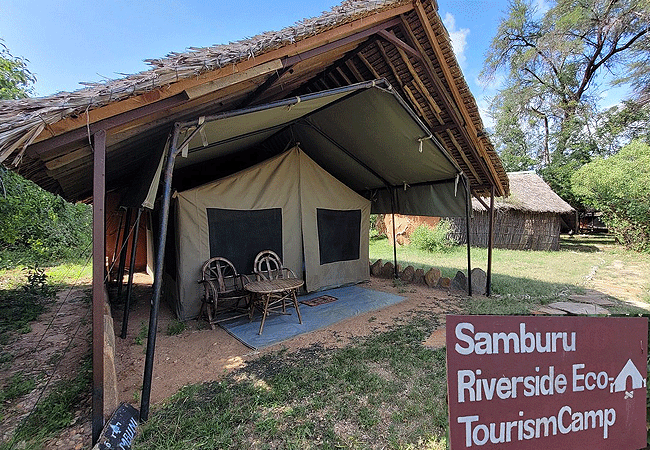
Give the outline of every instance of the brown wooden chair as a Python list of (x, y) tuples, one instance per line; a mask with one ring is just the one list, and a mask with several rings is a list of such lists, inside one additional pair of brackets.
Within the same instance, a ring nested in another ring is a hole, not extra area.
[[(250, 315), (251, 321), (255, 308), (260, 309), (263, 315), (260, 330), (261, 334), (265, 320), (269, 313), (274, 312), (282, 314), (288, 314), (286, 311), (287, 304), (292, 305), (295, 309), (301, 324), (302, 320), (297, 300), (297, 290), (302, 285), (302, 281), (298, 279), (292, 270), (284, 267), (280, 258), (276, 253), (270, 250), (264, 250), (255, 257), (254, 264), (254, 272), (258, 281), (267, 281), (269, 286), (267, 291), (263, 292), (261, 296), (253, 299), (253, 303), (251, 304)], [(286, 288), (282, 286), (291, 286), (289, 285), (298, 287)], [(287, 280), (293, 280), (298, 283), (291, 283)]]
[(204, 293), (202, 309), (206, 314), (210, 325), (213, 330), (215, 325), (220, 322), (249, 315), (250, 307), (250, 293), (243, 288), (250, 281), (246, 275), (239, 274), (234, 266), (228, 259), (221, 257), (214, 257), (204, 263), (201, 270), (202, 278), (199, 282), (204, 285)]

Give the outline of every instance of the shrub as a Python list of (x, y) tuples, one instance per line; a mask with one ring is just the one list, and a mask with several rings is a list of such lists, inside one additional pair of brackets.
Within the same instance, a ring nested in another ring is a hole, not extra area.
[(451, 250), (456, 244), (450, 236), (451, 224), (448, 220), (442, 219), (435, 228), (431, 228), (425, 225), (421, 225), (414, 230), (410, 237), (411, 243), (419, 249), (431, 252), (442, 252)]
[(572, 186), (575, 193), (584, 199), (585, 203), (603, 212), (604, 221), (613, 232), (617, 240), (628, 248), (639, 251), (650, 251), (650, 146), (640, 141), (634, 141), (621, 149), (618, 154), (608, 158), (599, 158), (584, 166), (572, 176)]

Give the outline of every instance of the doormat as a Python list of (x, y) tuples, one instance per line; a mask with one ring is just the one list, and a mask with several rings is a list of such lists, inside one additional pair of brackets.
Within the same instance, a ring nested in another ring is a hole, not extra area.
[(299, 302), (301, 303), (311, 307), (316, 306), (327, 303), (333, 302), (337, 300), (337, 298), (329, 295), (321, 295), (321, 296), (308, 300), (303, 300)]

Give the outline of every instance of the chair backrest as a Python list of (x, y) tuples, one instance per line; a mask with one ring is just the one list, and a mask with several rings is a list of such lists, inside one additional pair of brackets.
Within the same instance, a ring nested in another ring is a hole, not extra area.
[(269, 280), (288, 277), (288, 275), (284, 269), (280, 257), (274, 252), (270, 250), (264, 250), (255, 257), (254, 264), (254, 270), (255, 274), (264, 279)]
[(215, 257), (206, 261), (202, 267), (202, 282), (210, 283), (218, 293), (221, 294), (243, 289), (242, 280), (232, 262), (225, 258), (221, 257)]

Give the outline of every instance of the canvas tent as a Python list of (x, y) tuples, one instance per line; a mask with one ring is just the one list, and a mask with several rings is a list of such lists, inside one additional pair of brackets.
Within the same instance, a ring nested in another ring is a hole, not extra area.
[[(459, 168), (408, 106), (384, 80), (376, 80), (339, 89), (180, 124), (177, 128), (178, 157), (168, 156), (174, 167), (169, 176), (190, 173), (187, 169), (207, 164), (232, 168), (232, 161), (250, 158), (257, 147), (266, 147), (270, 158), (217, 180), (177, 192), (172, 210), (174, 253), (165, 259), (165, 292), (183, 321), (200, 314), (201, 294), (198, 284), (200, 265), (210, 257), (221, 256), (232, 260), (240, 272), (251, 273), (254, 255), (267, 248), (281, 255), (286, 265), (303, 279), (308, 292), (361, 281), (368, 277), (368, 229), (370, 212), (421, 211), (427, 214), (464, 215), (468, 197)], [(433, 191), (423, 201), (419, 197), (426, 191)], [(174, 149), (168, 148), (165, 155), (174, 155)], [(151, 182), (156, 184), (160, 176), (156, 174)], [(291, 149), (276, 155), (277, 149)]]
[(370, 210), (370, 201), (357, 194), (320, 167), (297, 147), (265, 162), (217, 181), (179, 193), (176, 200), (176, 273), (168, 277), (168, 292), (173, 294), (177, 315), (184, 320), (199, 315), (201, 303), (200, 287), (197, 283), (202, 262), (213, 256), (223, 256), (232, 261), (241, 273), (251, 273), (255, 255), (262, 249), (272, 249), (281, 256), (286, 266), (305, 279), (305, 285), (308, 291), (355, 282), (368, 277), (368, 229)]

